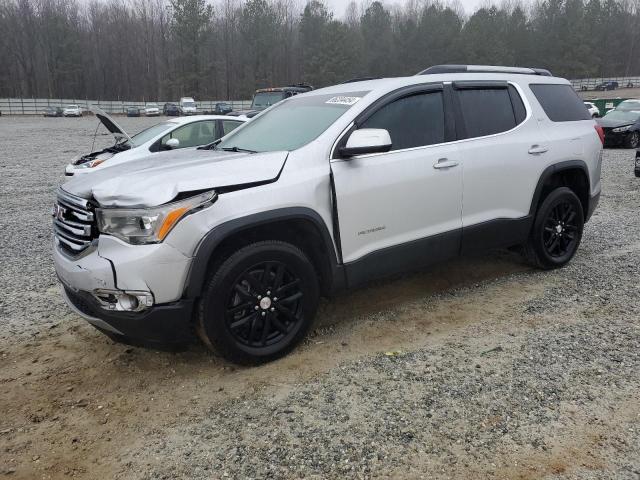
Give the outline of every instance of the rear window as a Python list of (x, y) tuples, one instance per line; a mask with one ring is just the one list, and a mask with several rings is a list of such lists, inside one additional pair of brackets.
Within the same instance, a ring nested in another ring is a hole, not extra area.
[[(516, 113), (512, 104), (510, 93), (507, 88), (475, 88), (458, 90), (458, 94), (466, 133), (465, 138), (479, 137), (498, 133), (510, 130), (519, 123), (516, 119)], [(523, 118), (524, 107), (521, 103), (517, 108), (519, 117)]]
[(546, 84), (531, 84), (530, 87), (540, 104), (551, 121), (558, 122), (590, 120), (591, 116), (571, 85)]

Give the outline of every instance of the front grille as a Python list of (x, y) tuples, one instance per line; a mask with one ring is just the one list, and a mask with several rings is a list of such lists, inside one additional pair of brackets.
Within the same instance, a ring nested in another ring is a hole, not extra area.
[(74, 255), (78, 254), (90, 246), (92, 242), (97, 236), (97, 232), (94, 209), (90, 202), (85, 199), (71, 195), (59, 189), (57, 193), (57, 200), (52, 210), (54, 234), (59, 245), (68, 252)]

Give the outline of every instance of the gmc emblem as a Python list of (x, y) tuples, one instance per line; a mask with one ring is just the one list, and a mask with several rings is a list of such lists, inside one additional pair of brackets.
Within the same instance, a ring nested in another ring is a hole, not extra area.
[(60, 221), (64, 221), (64, 216), (66, 212), (66, 209), (57, 204), (54, 204), (52, 211), (52, 217)]

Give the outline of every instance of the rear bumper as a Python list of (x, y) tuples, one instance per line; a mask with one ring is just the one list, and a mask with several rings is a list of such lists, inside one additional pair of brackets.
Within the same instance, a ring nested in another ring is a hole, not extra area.
[(114, 340), (131, 345), (148, 347), (160, 349), (175, 348), (181, 348), (193, 342), (195, 338), (191, 328), (191, 319), (193, 311), (193, 300), (181, 300), (171, 304), (157, 305), (138, 313), (109, 311), (102, 308), (90, 293), (79, 291), (75, 291), (65, 285), (63, 291), (64, 297), (73, 311), (80, 315), (96, 328)]

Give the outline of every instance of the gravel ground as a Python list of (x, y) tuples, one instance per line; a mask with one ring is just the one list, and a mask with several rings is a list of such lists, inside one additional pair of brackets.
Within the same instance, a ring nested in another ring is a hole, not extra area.
[[(387, 478), (640, 479), (640, 238), (640, 183), (632, 174), (633, 151), (606, 150), (603, 165), (604, 190), (599, 209), (589, 223), (579, 253), (568, 267), (551, 273), (534, 270), (508, 251), (450, 262), (426, 272), (378, 283), (323, 303), (315, 331), (301, 348), (282, 360), (256, 368), (235, 368), (195, 346), (187, 352), (172, 354), (116, 345), (70, 312), (61, 301), (51, 266), (49, 206), (67, 158), (90, 145), (95, 124), (93, 119), (39, 119), (0, 117), (0, 195), (5, 207), (0, 222), (0, 251), (2, 255), (0, 316), (0, 473), (10, 478), (82, 478), (163, 479), (186, 478)], [(132, 132), (153, 121), (149, 119), (121, 119)]]

